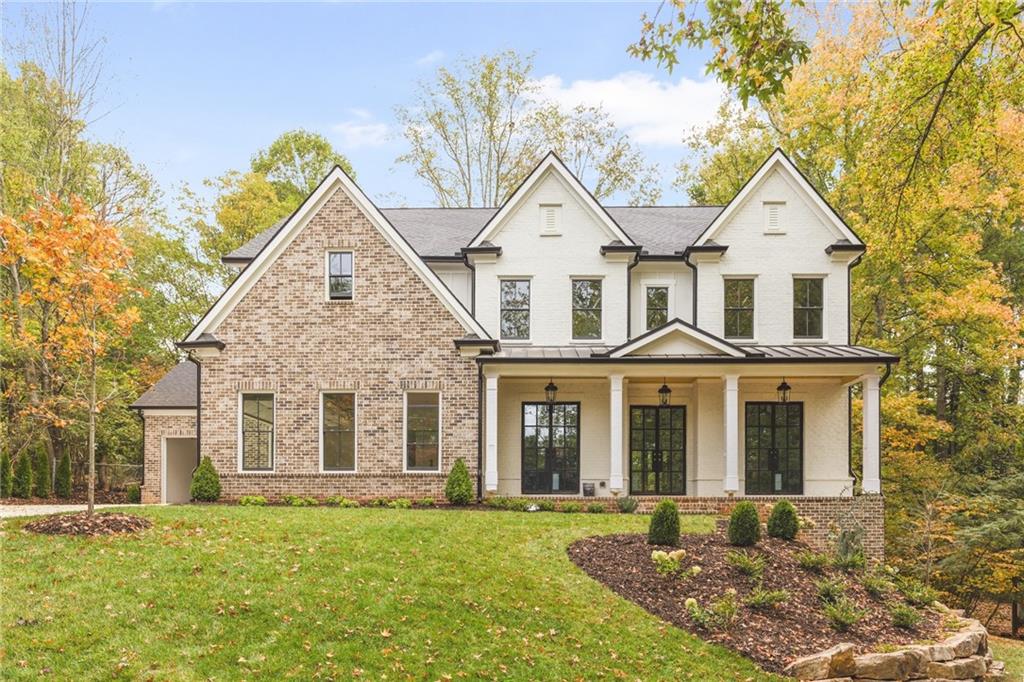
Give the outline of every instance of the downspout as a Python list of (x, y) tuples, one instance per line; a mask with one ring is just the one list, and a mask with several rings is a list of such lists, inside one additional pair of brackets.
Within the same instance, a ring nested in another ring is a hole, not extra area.
[(692, 270), (692, 284), (691, 288), (692, 296), (692, 318), (691, 323), (694, 327), (698, 326), (697, 319), (697, 297), (698, 271), (696, 265), (690, 262), (689, 257), (689, 251), (687, 250), (682, 253), (684, 263)]
[[(851, 308), (852, 286), (852, 269), (861, 262), (862, 255), (858, 255), (848, 266), (847, 277), (847, 345), (849, 345), (851, 340), (852, 311)], [(852, 443), (853, 439), (852, 418), (852, 386), (847, 388), (848, 398), (848, 469), (848, 474), (854, 482), (856, 478), (853, 466), (852, 455)]]
[(631, 283), (632, 271), (639, 263), (639, 254), (635, 254), (632, 262), (627, 265), (626, 277), (627, 309), (627, 340), (632, 339), (631, 330), (631, 314), (632, 292), (632, 285)]
[(472, 316), (475, 318), (475, 307), (476, 277), (476, 271), (475, 266), (470, 263), (467, 253), (462, 253), (464, 265), (471, 271), (470, 311)]
[(484, 392), (483, 389), (483, 367), (478, 358), (478, 406), (477, 429), (477, 448), (478, 452), (477, 471), (477, 503), (481, 502), (483, 498), (483, 425), (482, 419), (483, 413)]
[(140, 484), (140, 490), (145, 484), (145, 475), (146, 471), (145, 460), (145, 418), (142, 410), (135, 410), (136, 415), (139, 419), (141, 423), (142, 433), (141, 445), (140, 450), (141, 454), (142, 472)]
[(885, 372), (879, 382), (879, 442), (878, 446), (879, 460), (879, 494), (882, 495), (882, 486), (883, 480), (881, 474), (882, 446), (882, 430), (881, 426), (882, 422), (882, 388), (891, 375), (892, 369), (892, 363), (887, 361)]
[(197, 386), (196, 403), (196, 467), (197, 469), (201, 461), (201, 409), (202, 405), (201, 390), (202, 364), (194, 357), (194, 352), (190, 350), (187, 354), (187, 359), (197, 366), (197, 377), (196, 388)]

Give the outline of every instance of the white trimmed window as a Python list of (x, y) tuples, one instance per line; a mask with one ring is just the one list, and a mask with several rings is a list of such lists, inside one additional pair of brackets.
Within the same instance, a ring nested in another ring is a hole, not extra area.
[(240, 465), (242, 471), (274, 471), (274, 424), (275, 402), (273, 393), (242, 393), (240, 397)]
[(346, 393), (324, 392), (321, 398), (321, 444), (322, 450), (321, 469), (326, 472), (351, 472), (356, 470), (356, 402), (354, 393)]
[(504, 340), (530, 340), (530, 279), (502, 279), (500, 283), (500, 338)]
[(441, 434), (441, 417), (440, 394), (435, 392), (406, 392), (405, 397), (405, 418), (404, 422), (405, 456), (405, 470), (412, 472), (440, 472)]
[(354, 293), (354, 257), (351, 251), (332, 251), (327, 253), (326, 278), (327, 296), (329, 300), (352, 300)]
[(824, 309), (824, 279), (820, 277), (793, 277), (793, 335), (795, 339), (823, 339)]

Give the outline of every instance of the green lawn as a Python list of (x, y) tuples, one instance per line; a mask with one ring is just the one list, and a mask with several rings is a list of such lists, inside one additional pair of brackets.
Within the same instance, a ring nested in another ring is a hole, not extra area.
[(1024, 682), (1024, 642), (1004, 638), (990, 637), (989, 642), (994, 657), (1005, 662), (1007, 671), (1011, 682)]
[[(769, 679), (752, 662), (667, 625), (590, 580), (567, 559), (564, 548), (574, 539), (594, 534), (645, 530), (647, 519), (639, 516), (536, 513), (216, 507), (148, 508), (137, 511), (153, 519), (155, 527), (136, 537), (89, 539), (37, 536), (20, 531), (23, 520), (9, 521), (3, 531), (0, 564), (0, 679), (28, 679), (46, 672), (58, 679), (236, 679), (240, 678), (405, 679)], [(711, 519), (683, 519), (691, 533), (710, 530)]]

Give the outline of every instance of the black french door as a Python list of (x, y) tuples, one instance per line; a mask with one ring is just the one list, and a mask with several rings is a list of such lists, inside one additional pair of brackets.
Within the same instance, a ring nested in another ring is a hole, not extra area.
[(745, 409), (745, 494), (803, 494), (803, 402), (747, 402)]
[(686, 406), (632, 406), (630, 418), (630, 494), (684, 495), (686, 487)]
[(579, 402), (523, 402), (522, 407), (522, 494), (579, 494), (580, 488), (579, 461), (579, 426), (580, 406)]

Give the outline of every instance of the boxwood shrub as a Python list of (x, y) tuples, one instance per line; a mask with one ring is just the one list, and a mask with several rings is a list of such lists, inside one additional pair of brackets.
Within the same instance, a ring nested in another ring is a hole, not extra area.
[(731, 514), (728, 526), (728, 539), (731, 544), (737, 546), (754, 546), (760, 539), (760, 522), (756, 506), (751, 501), (742, 501), (736, 505)]
[(453, 465), (446, 482), (445, 491), (445, 496), (449, 503), (453, 505), (460, 506), (468, 505), (472, 500), (473, 496), (473, 487), (469, 475), (468, 470), (463, 459), (459, 457)]
[(205, 456), (194, 473), (190, 488), (190, 495), (193, 500), (203, 502), (214, 502), (218, 500), (221, 494), (221, 487), (218, 474), (210, 457)]
[(793, 540), (797, 535), (799, 528), (799, 522), (796, 508), (789, 500), (781, 500), (774, 505), (770, 514), (767, 524), (767, 532), (769, 536), (786, 540)]
[(662, 500), (656, 507), (653, 513), (649, 527), (648, 540), (649, 544), (675, 546), (679, 542), (680, 528), (678, 509), (674, 501), (670, 500)]

